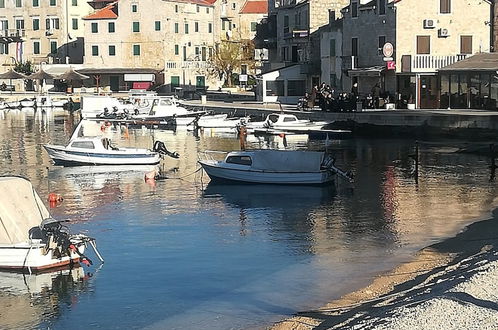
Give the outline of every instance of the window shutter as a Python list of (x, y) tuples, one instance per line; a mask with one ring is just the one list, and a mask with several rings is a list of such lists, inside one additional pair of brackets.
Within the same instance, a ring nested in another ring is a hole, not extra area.
[(472, 54), (472, 36), (461, 36), (460, 39), (460, 53), (463, 54)]
[(417, 36), (417, 54), (430, 54), (430, 36)]

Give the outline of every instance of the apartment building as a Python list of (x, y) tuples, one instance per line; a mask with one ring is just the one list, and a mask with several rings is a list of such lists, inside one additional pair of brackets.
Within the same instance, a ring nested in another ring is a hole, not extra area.
[(491, 48), (491, 23), (492, 11), (491, 2), (486, 0), (467, 0), (463, 1), (451, 0), (351, 0), (349, 5), (343, 11), (344, 18), (343, 33), (343, 68), (347, 74), (343, 82), (344, 89), (349, 90), (353, 83), (357, 82), (360, 94), (364, 96), (368, 94), (373, 86), (378, 83), (383, 91), (387, 92), (400, 103), (415, 108), (438, 108), (440, 101), (440, 88), (437, 76), (437, 70), (479, 52), (489, 52)]
[(177, 88), (184, 90), (203, 89), (215, 85), (217, 81), (207, 75), (207, 61), (218, 38), (214, 32), (215, 13), (213, 4), (202, 0), (178, 0), (174, 1), (152, 0), (120, 0), (110, 4), (85, 17), (85, 56), (84, 63), (86, 68), (82, 72), (100, 74), (100, 86), (107, 86), (112, 90), (126, 90), (132, 88), (149, 88), (153, 84), (159, 85), (164, 83), (167, 87), (167, 91), (172, 92)]
[(0, 0), (0, 63), (10, 65), (20, 62), (30, 61), (35, 64), (46, 63), (83, 63), (83, 38), (84, 32), (81, 18), (91, 12), (92, 8), (85, 1), (79, 0)]

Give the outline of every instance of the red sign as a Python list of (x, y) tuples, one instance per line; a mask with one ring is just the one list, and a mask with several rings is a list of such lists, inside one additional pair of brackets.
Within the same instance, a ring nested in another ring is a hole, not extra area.
[(132, 87), (134, 89), (142, 89), (146, 90), (153, 84), (150, 82), (133, 82)]
[(395, 61), (388, 61), (387, 64), (387, 70), (394, 70), (396, 69), (396, 65)]

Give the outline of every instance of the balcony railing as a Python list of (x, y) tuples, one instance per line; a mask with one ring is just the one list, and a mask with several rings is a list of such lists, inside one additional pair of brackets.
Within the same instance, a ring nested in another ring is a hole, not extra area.
[(460, 54), (456, 55), (437, 56), (431, 55), (415, 55), (412, 59), (412, 72), (421, 71), (425, 71), (429, 70), (434, 71), (449, 65), (453, 64), (466, 58), (468, 56), (465, 54)]
[(0, 37), (25, 37), (25, 30), (23, 29), (3, 29), (5, 30), (0, 30)]
[(166, 69), (205, 69), (209, 67), (209, 63), (206, 61), (168, 61), (170, 62), (166, 62)]

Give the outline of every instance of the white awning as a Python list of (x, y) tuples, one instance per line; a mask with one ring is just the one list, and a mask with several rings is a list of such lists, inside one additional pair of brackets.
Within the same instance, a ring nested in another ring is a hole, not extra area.
[(155, 81), (155, 77), (154, 74), (124, 74), (124, 81), (136, 81), (136, 82), (140, 81), (149, 82), (153, 82)]

